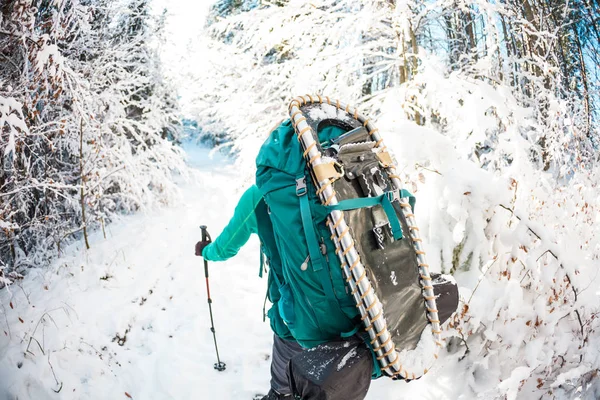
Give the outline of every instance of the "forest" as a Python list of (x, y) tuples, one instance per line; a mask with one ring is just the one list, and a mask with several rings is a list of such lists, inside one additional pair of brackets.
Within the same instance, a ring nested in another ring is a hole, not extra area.
[[(245, 184), (254, 180), (254, 159), (271, 126), (285, 118), (289, 101), (297, 95), (324, 94), (355, 105), (377, 121), (394, 151), (406, 186), (425, 201), (420, 209), (428, 248), (439, 271), (454, 275), (461, 288), (461, 307), (449, 327), (449, 352), (459, 352), (473, 378), (465, 384), (484, 398), (593, 398), (600, 393), (597, 278), (600, 261), (600, 0), (374, 0), (359, 2), (344, 0), (219, 0), (206, 5), (207, 17), (180, 28), (190, 36), (187, 42), (173, 41), (168, 1), (153, 0), (1, 0), (0, 9), (0, 286), (6, 289), (26, 278), (29, 270), (50, 266), (71, 242), (94, 248), (87, 238), (91, 232), (102, 232), (120, 216), (173, 204), (179, 190), (171, 177), (188, 174), (182, 142), (202, 143), (232, 158)], [(191, 120), (200, 128), (191, 132), (184, 125)]]
[(183, 165), (177, 149), (172, 145), (179, 132), (178, 112), (173, 91), (163, 82), (158, 56), (152, 45), (160, 31), (160, 20), (150, 16), (148, 1), (135, 1), (124, 4), (110, 1), (3, 1), (0, 17), (0, 111), (2, 168), (0, 174), (0, 275), (5, 283), (31, 267), (46, 263), (60, 252), (62, 244), (74, 239), (87, 240), (87, 230), (100, 228), (116, 214), (134, 212), (149, 202), (162, 201), (169, 196), (169, 174)]

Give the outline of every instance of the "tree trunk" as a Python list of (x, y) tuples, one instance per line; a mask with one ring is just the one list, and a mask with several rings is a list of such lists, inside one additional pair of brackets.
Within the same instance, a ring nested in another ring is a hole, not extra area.
[(583, 98), (585, 113), (586, 126), (585, 130), (587, 138), (591, 138), (591, 121), (590, 100), (588, 84), (587, 72), (586, 65), (583, 54), (582, 49), (582, 45), (577, 32), (575, 28), (573, 28), (573, 31), (577, 47), (578, 54), (579, 58), (580, 66), (581, 77), (584, 89)]
[[(418, 70), (418, 46), (415, 32), (413, 28), (412, 21), (409, 24), (409, 32), (412, 49), (412, 56), (410, 61), (411, 69), (411, 77), (413, 77), (417, 74)], [(419, 111), (415, 111), (415, 121), (418, 125), (422, 125), (423, 123), (421, 115)]]
[(474, 25), (475, 23), (473, 18), (471, 14), (471, 10), (469, 7), (469, 11), (464, 13), (465, 25), (465, 29), (468, 41), (468, 46), (469, 52), (473, 53), (473, 60), (477, 60), (478, 56), (477, 51), (477, 44), (476, 42)]
[(80, 166), (80, 180), (81, 182), (80, 197), (82, 216), (82, 222), (83, 232), (86, 248), (86, 249), (90, 249), (87, 232), (86, 216), (85, 211), (85, 181), (83, 161), (83, 119), (81, 119), (80, 124), (80, 146), (79, 150)]

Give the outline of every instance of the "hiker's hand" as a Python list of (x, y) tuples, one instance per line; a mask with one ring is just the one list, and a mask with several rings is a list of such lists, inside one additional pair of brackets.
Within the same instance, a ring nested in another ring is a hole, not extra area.
[(212, 243), (208, 240), (203, 240), (198, 242), (197, 242), (195, 246), (195, 255), (198, 256), (202, 256), (202, 252), (205, 247), (209, 244)]

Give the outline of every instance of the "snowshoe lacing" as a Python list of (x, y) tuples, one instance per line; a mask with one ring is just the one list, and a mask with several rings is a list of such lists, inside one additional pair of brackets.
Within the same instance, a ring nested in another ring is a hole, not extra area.
[[(360, 312), (363, 323), (371, 339), (371, 344), (383, 371), (390, 377), (406, 379), (416, 379), (427, 373), (429, 367), (417, 371), (410, 367), (403, 366), (385, 321), (382, 304), (375, 293), (350, 234), (343, 212), (335, 210), (330, 213), (327, 221), (346, 280)], [(334, 205), (338, 203), (333, 184), (339, 176), (334, 169), (324, 167), (331, 162), (323, 157), (317, 146), (316, 137), (301, 110), (302, 106), (318, 103), (326, 103), (344, 111), (364, 126), (375, 143), (375, 147), (378, 151), (377, 156), (397, 191), (403, 186), (396, 172), (396, 167), (377, 129), (369, 119), (359, 113), (356, 108), (342, 102), (318, 95), (307, 95), (294, 98), (289, 105), (289, 115), (298, 138), (304, 149), (304, 155), (312, 172), (318, 195), (324, 205)], [(439, 350), (442, 346), (440, 323), (431, 279), (425, 253), (412, 209), (407, 198), (401, 198), (399, 202), (410, 231), (410, 237), (413, 242), (418, 262), (422, 292), (434, 340), (436, 344), (434, 356), (437, 360)]]

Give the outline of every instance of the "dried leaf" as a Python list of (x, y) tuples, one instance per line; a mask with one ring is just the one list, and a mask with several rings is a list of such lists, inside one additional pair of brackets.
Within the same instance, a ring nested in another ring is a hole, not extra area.
[(18, 318), (21, 323), (24, 323), (24, 320), (20, 317)]
[(464, 318), (469, 309), (469, 305), (467, 304), (466, 303), (463, 307), (463, 309), (461, 313), (461, 317)]
[(125, 392), (126, 397), (132, 399), (132, 396), (127, 392)]
[(11, 301), (9, 304), (11, 309), (14, 309), (13, 304)]
[(472, 193), (469, 191), (465, 192), (464, 191), (464, 195), (469, 195)]

